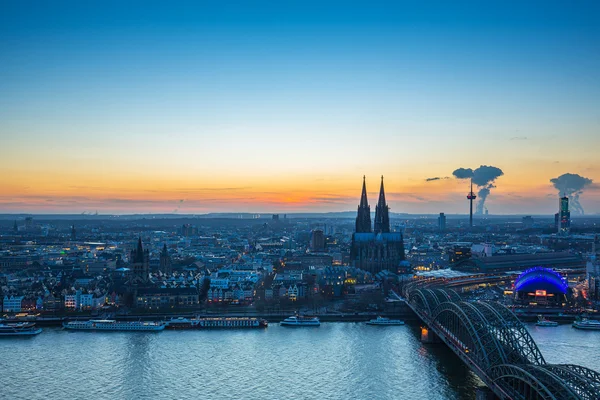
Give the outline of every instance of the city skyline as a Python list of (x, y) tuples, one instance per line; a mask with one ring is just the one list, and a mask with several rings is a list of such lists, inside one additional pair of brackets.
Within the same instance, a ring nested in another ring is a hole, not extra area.
[(488, 165), (503, 169), (486, 202), (490, 214), (555, 214), (560, 196), (550, 180), (567, 173), (578, 174), (593, 181), (578, 198), (587, 215), (600, 213), (600, 165), (595, 154), (600, 143), (600, 58), (597, 45), (600, 31), (594, 17), (599, 9), (593, 1), (572, 6), (555, 4), (493, 5), (466, 10), (439, 2), (435, 6), (379, 3), (364, 8), (343, 3), (238, 4), (234, 7), (191, 3), (175, 8), (148, 2), (124, 9), (113, 2), (95, 6), (67, 2), (30, 8), (18, 3), (0, 5), (0, 131), (3, 145), (0, 150), (0, 213), (64, 213), (99, 212), (105, 214), (243, 212), (323, 212), (356, 210), (362, 177), (366, 175), (370, 204), (375, 207), (379, 177), (385, 175), (387, 200), (392, 213), (468, 214), (469, 182), (453, 178), (453, 170)]

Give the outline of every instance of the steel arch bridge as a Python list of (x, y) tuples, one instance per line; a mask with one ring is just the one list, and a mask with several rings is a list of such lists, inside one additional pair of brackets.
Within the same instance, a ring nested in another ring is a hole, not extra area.
[(451, 289), (430, 288), (426, 285), (415, 285), (404, 290), (408, 304), (435, 335), (458, 355), (500, 399), (539, 400), (600, 399), (600, 374), (590, 369), (575, 365), (565, 364), (547, 364), (535, 342), (525, 327), (509, 309), (499, 303), (462, 301), (458, 293)]

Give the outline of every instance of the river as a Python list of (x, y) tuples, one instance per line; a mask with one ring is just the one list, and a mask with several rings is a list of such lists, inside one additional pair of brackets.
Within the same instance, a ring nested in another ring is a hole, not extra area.
[[(265, 330), (201, 331), (166, 331), (155, 333), (121, 332), (68, 332), (58, 328), (46, 328), (42, 334), (29, 338), (1, 338), (0, 343), (0, 398), (8, 399), (266, 399), (474, 399), (478, 380), (449, 349), (442, 345), (421, 345), (418, 326), (374, 327), (358, 323), (324, 323), (318, 328), (285, 328), (272, 324)], [(540, 328), (528, 325), (547, 361), (555, 363), (575, 363), (598, 370), (600, 355), (600, 332), (577, 331), (568, 325), (555, 328)]]

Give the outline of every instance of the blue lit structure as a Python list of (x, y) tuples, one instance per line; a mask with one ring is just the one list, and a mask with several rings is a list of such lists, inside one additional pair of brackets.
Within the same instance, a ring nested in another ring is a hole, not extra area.
[(535, 292), (544, 291), (548, 293), (561, 294), (567, 294), (568, 284), (566, 279), (557, 272), (547, 268), (535, 267), (525, 271), (515, 280), (515, 291), (520, 292)]

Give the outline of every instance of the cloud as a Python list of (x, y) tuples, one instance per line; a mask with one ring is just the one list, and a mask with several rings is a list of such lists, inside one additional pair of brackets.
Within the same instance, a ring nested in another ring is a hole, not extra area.
[(428, 182), (441, 180), (445, 180), (451, 178), (446, 176), (447, 177), (436, 177), (426, 178), (425, 181)]

